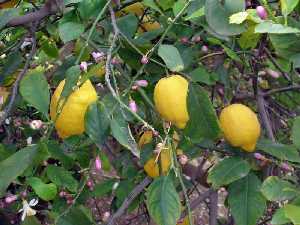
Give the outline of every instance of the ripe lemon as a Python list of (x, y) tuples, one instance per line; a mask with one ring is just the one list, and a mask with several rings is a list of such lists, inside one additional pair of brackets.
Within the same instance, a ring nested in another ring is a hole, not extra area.
[(160, 154), (161, 159), (156, 162), (155, 163), (156, 156), (154, 156), (150, 159), (148, 160), (144, 166), (144, 169), (148, 176), (152, 177), (153, 178), (157, 177), (160, 175), (159, 172), (159, 167), (158, 163), (161, 162), (161, 165), (162, 173), (165, 174), (167, 173), (170, 167), (171, 163), (171, 154), (169, 149), (163, 149), (161, 152), (161, 156)]
[[(67, 100), (66, 104), (65, 104), (61, 113), (56, 121), (55, 126), (59, 136), (62, 138), (66, 138), (73, 135), (78, 135), (83, 133), (85, 129), (84, 126), (84, 119), (85, 113), (89, 105), (97, 100), (97, 93), (89, 79), (80, 87), (80, 88), (76, 90), (71, 94)], [(57, 108), (59, 99), (65, 83), (65, 80), (62, 80), (56, 89), (51, 99), (50, 110), (50, 115), (52, 120), (54, 120), (56, 116), (57, 112)]]
[(233, 104), (228, 106), (223, 109), (220, 115), (220, 124), (224, 134), (225, 138), (232, 146), (239, 147), (243, 149), (248, 152), (253, 152), (255, 149), (257, 140), (260, 135), (260, 124), (258, 120), (257, 116), (251, 109), (244, 105), (240, 104)]
[(154, 100), (155, 106), (160, 115), (167, 121), (174, 123), (176, 127), (181, 129), (185, 128), (187, 121), (188, 123), (189, 117), (187, 107), (188, 81), (180, 75), (172, 75), (172, 76), (160, 79), (156, 85), (154, 91)]

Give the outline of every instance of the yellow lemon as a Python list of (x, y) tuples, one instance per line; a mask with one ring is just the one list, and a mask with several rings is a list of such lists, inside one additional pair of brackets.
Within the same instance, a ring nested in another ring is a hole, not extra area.
[[(73, 135), (78, 135), (83, 133), (85, 129), (84, 126), (84, 119), (85, 113), (89, 105), (97, 100), (97, 93), (89, 79), (80, 87), (80, 88), (76, 90), (70, 95), (65, 104), (61, 113), (56, 121), (55, 126), (59, 136), (62, 138), (66, 138)], [(62, 80), (56, 89), (51, 99), (50, 112), (51, 119), (54, 120), (57, 114), (58, 102), (66, 80)]]
[(169, 121), (175, 124), (175, 126), (181, 129), (185, 128), (187, 121), (188, 123), (189, 117), (187, 107), (188, 80), (179, 75), (173, 75), (168, 77), (160, 79), (156, 85), (154, 91), (154, 100), (155, 106), (160, 115), (167, 121)]
[(167, 173), (170, 167), (171, 163), (171, 154), (169, 149), (163, 149), (161, 152), (161, 156), (160, 154), (161, 159), (156, 162), (155, 161), (156, 157), (154, 156), (150, 159), (148, 160), (144, 166), (144, 169), (148, 176), (152, 177), (153, 178), (157, 177), (160, 175), (159, 172), (159, 167), (158, 163), (161, 162), (161, 165), (162, 173), (165, 174)]
[(228, 106), (223, 109), (220, 115), (220, 124), (224, 134), (225, 138), (232, 146), (239, 147), (243, 149), (248, 152), (253, 152), (255, 149), (257, 140), (260, 135), (260, 124), (258, 120), (257, 116), (251, 109), (244, 105), (240, 104), (233, 104)]

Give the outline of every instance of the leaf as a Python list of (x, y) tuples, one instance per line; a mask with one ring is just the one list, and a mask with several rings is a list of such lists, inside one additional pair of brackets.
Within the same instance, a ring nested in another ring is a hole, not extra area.
[(159, 49), (158, 50), (158, 55), (162, 58), (166, 65), (171, 71), (176, 72), (182, 71), (184, 68), (184, 64), (182, 60), (181, 56), (177, 48), (171, 45), (160, 45)]
[(292, 222), (286, 217), (285, 213), (284, 206), (283, 208), (279, 208), (275, 213), (272, 218), (271, 223), (273, 225), (281, 225), (286, 224)]
[(27, 147), (20, 150), (8, 158), (3, 161), (0, 162), (0, 197), (4, 194), (6, 189), (12, 181), (13, 181), (25, 171), (27, 167), (29, 167), (33, 161), (37, 153), (38, 153), (36, 144), (32, 146), (28, 147)]
[(281, 24), (276, 24), (270, 21), (266, 21), (261, 23), (257, 25), (256, 25), (255, 29), (255, 33), (262, 33), (279, 34), (284, 34), (295, 33), (299, 33), (300, 31), (299, 29), (287, 26), (285, 26)]
[(1, 9), (0, 12), (0, 30), (5, 27), (8, 22), (13, 18), (19, 15), (19, 12), (20, 10), (16, 8), (11, 8), (9, 9)]
[(56, 197), (57, 193), (57, 189), (56, 185), (52, 183), (48, 184), (43, 183), (42, 180), (36, 177), (31, 177), (27, 179), (27, 183), (31, 186), (36, 194), (42, 199), (46, 201), (52, 200)]
[(237, 24), (230, 24), (229, 22), (229, 18), (232, 14), (246, 10), (245, 9), (245, 1), (243, 0), (226, 0), (222, 1), (218, 0), (208, 0), (210, 1), (206, 1), (205, 8), (205, 13), (206, 19), (210, 27), (217, 33), (224, 36), (228, 36), (240, 34), (245, 31), (245, 29), (243, 25)]
[(200, 82), (209, 85), (214, 85), (218, 79), (218, 75), (215, 73), (211, 73), (206, 70), (203, 66), (199, 66), (199, 67), (191, 72), (190, 71), (190, 76), (194, 82)]
[(66, 79), (65, 84), (62, 91), (61, 96), (61, 98), (65, 98), (69, 96), (73, 91), (73, 87), (76, 86), (77, 83), (79, 79), (81, 72), (80, 67), (78, 66), (73, 66), (69, 68), (68, 69), (66, 72)]
[(244, 11), (243, 12), (239, 12), (234, 14), (230, 16), (229, 21), (230, 24), (241, 24), (246, 20), (248, 16), (248, 12)]
[(290, 183), (291, 182), (286, 181), (274, 176), (269, 176), (263, 183), (262, 188), (261, 186), (261, 191), (266, 198), (271, 201), (280, 201), (293, 199), (295, 197), (299, 194), (298, 191), (295, 186)]
[(69, 41), (74, 40), (80, 37), (80, 35), (84, 32), (84, 28), (85, 28), (84, 24), (77, 22), (69, 21), (71, 22), (67, 22), (59, 23), (58, 30), (60, 37), (61, 38), (64, 43), (65, 41), (65, 43)]
[(238, 42), (241, 47), (241, 48), (246, 49), (251, 48), (251, 49), (256, 47), (260, 38), (261, 34), (254, 33), (255, 29), (255, 26), (249, 26), (246, 32), (243, 32), (241, 36), (238, 40)]
[(300, 117), (296, 117), (294, 120), (292, 130), (292, 136), (293, 144), (298, 148), (300, 148)]
[(83, 210), (83, 207), (74, 207), (70, 209), (70, 210), (67, 214), (59, 218), (56, 224), (57, 225), (93, 225), (93, 224), (89, 218), (85, 213)]
[(110, 122), (109, 119), (108, 114), (103, 104), (99, 102), (95, 102), (89, 106), (87, 111), (85, 115), (85, 132), (87, 133), (91, 140), (100, 145), (102, 145), (105, 141), (108, 134)]
[(52, 182), (58, 186), (61, 187), (66, 188), (70, 191), (72, 192), (76, 192), (78, 187), (78, 181), (72, 176), (70, 172), (66, 170), (62, 167), (55, 166), (51, 165), (49, 165), (46, 170), (47, 175), (51, 182)]
[(146, 204), (150, 214), (153, 219), (157, 225), (175, 225), (180, 216), (181, 212), (181, 208), (180, 199), (171, 179), (169, 176), (163, 176), (154, 180), (154, 181), (149, 187), (146, 194), (147, 196)]
[(49, 86), (45, 77), (43, 73), (43, 71), (35, 70), (33, 71), (32, 71), (24, 77), (20, 83), (20, 92), (23, 98), (30, 104), (47, 117), (48, 117), (49, 104), (50, 100)]
[(250, 171), (250, 167), (249, 163), (241, 158), (237, 157), (231, 157), (229, 158), (225, 158), (225, 159), (221, 161), (210, 170), (207, 181), (210, 183), (212, 183), (213, 187), (218, 188), (224, 185), (227, 185), (246, 176), (249, 172)]
[(257, 144), (257, 149), (264, 151), (264, 152), (273, 156), (281, 160), (286, 160), (292, 162), (300, 162), (300, 157), (298, 152), (296, 148), (292, 145), (286, 145), (278, 143), (274, 143), (271, 141), (266, 139), (264, 140), (259, 140)]
[(34, 216), (29, 216), (31, 217), (26, 217), (24, 221), (21, 225), (41, 225), (41, 224), (38, 219)]
[(209, 98), (207, 94), (200, 86), (196, 84), (190, 83), (189, 85), (189, 89), (187, 102), (188, 106), (189, 120), (186, 127), (184, 131), (185, 135), (192, 139), (194, 141), (198, 141), (202, 139), (206, 138), (214, 140), (218, 137), (220, 133), (220, 129), (217, 117), (215, 111)]
[(293, 205), (289, 204), (284, 207), (285, 216), (293, 222), (293, 224), (298, 225), (300, 224), (300, 207), (298, 206)]
[(298, 4), (299, 2), (299, 0), (280, 0), (281, 10), (282, 13), (285, 18), (291, 13)]
[(130, 14), (125, 16), (124, 16), (120, 18), (117, 20), (117, 24), (120, 30), (123, 34), (129, 38), (132, 38), (135, 34), (138, 27), (138, 24), (139, 22), (136, 16), (132, 14)]
[(250, 173), (249, 175), (240, 180), (236, 181), (229, 186), (229, 196), (228, 200), (230, 208), (234, 218), (236, 225), (253, 225), (257, 224), (258, 219), (263, 215), (266, 208), (266, 201), (260, 192), (261, 183), (259, 179), (254, 174)]
[(96, 17), (99, 12), (99, 9), (102, 9), (104, 6), (106, 2), (105, 0), (82, 0), (78, 5), (78, 10), (80, 14), (81, 18), (82, 18), (85, 20), (87, 20), (91, 18), (92, 17)]
[(120, 116), (115, 117), (111, 120), (110, 127), (111, 127), (112, 135), (116, 138), (118, 142), (132, 152), (132, 154), (139, 158), (140, 158), (140, 153), (137, 147), (137, 144), (131, 132), (129, 125), (125, 120), (122, 115), (118, 115)]
[(190, 15), (185, 17), (184, 20), (186, 21), (198, 18), (205, 15), (205, 8), (204, 6), (200, 8), (194, 12)]

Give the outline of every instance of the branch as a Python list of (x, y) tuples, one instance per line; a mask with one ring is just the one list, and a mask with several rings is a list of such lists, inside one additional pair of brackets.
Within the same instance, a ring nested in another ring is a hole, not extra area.
[(17, 17), (10, 20), (6, 25), (6, 27), (13, 27), (25, 25), (28, 25), (34, 22), (39, 22), (46, 17), (57, 13), (58, 12), (63, 10), (63, 8), (64, 4), (62, 0), (48, 0), (43, 6), (42, 8), (34, 12), (29, 13), (22, 16)]
[(146, 187), (150, 184), (152, 180), (150, 177), (146, 177), (142, 182), (135, 187), (124, 201), (121, 206), (117, 211), (108, 221), (107, 225), (114, 225), (117, 218), (118, 218), (124, 214), (127, 209), (134, 200), (144, 189)]
[(218, 195), (217, 190), (216, 192), (215, 190), (211, 192), (209, 199), (210, 199), (209, 206), (209, 225), (217, 225), (218, 209)]
[(269, 91), (263, 93), (264, 96), (268, 96), (273, 94), (283, 92), (296, 90), (299, 91), (300, 89), (300, 85), (294, 85), (290, 86), (280, 88), (274, 89), (273, 89)]
[(19, 74), (17, 77), (16, 81), (14, 83), (11, 96), (8, 104), (4, 110), (3, 114), (1, 115), (0, 116), (0, 126), (2, 125), (5, 120), (9, 115), (12, 109), (16, 98), (18, 94), (19, 84), (22, 79), (27, 72), (30, 66), (30, 62), (36, 52), (36, 44), (37, 46), (35, 32), (36, 26), (32, 26), (29, 31), (32, 37), (32, 47), (29, 55), (26, 61), (23, 69)]

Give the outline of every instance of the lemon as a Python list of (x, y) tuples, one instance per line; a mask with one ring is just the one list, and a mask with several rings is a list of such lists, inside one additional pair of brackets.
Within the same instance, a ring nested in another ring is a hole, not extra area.
[(189, 117), (187, 107), (188, 80), (179, 75), (173, 75), (168, 77), (160, 79), (156, 85), (154, 91), (154, 101), (157, 112), (158, 111), (162, 118), (166, 120), (175, 124), (175, 126), (181, 129), (185, 128), (187, 121), (188, 123)]
[[(83, 133), (85, 129), (84, 126), (84, 119), (85, 113), (89, 105), (97, 100), (97, 93), (89, 79), (87, 80), (81, 87), (73, 92), (69, 97), (63, 108), (61, 113), (56, 121), (55, 126), (59, 136), (62, 138), (66, 138), (73, 135), (78, 135)], [(62, 80), (56, 89), (51, 99), (50, 110), (50, 115), (52, 120), (54, 120), (57, 114), (58, 102), (66, 80)]]
[(224, 134), (225, 138), (232, 146), (239, 147), (248, 152), (253, 152), (255, 149), (257, 140), (260, 135), (260, 124), (258, 120), (257, 116), (251, 109), (244, 105), (240, 104), (233, 104), (228, 106), (223, 109), (220, 115), (220, 124)]
[(144, 169), (148, 176), (152, 177), (153, 178), (157, 177), (160, 175), (159, 171), (159, 167), (158, 163), (161, 162), (161, 165), (162, 173), (165, 174), (167, 173), (170, 167), (171, 163), (171, 157), (170, 150), (168, 149), (163, 149), (160, 154), (161, 159), (156, 162), (155, 161), (156, 157), (154, 156), (147, 161), (144, 166)]

